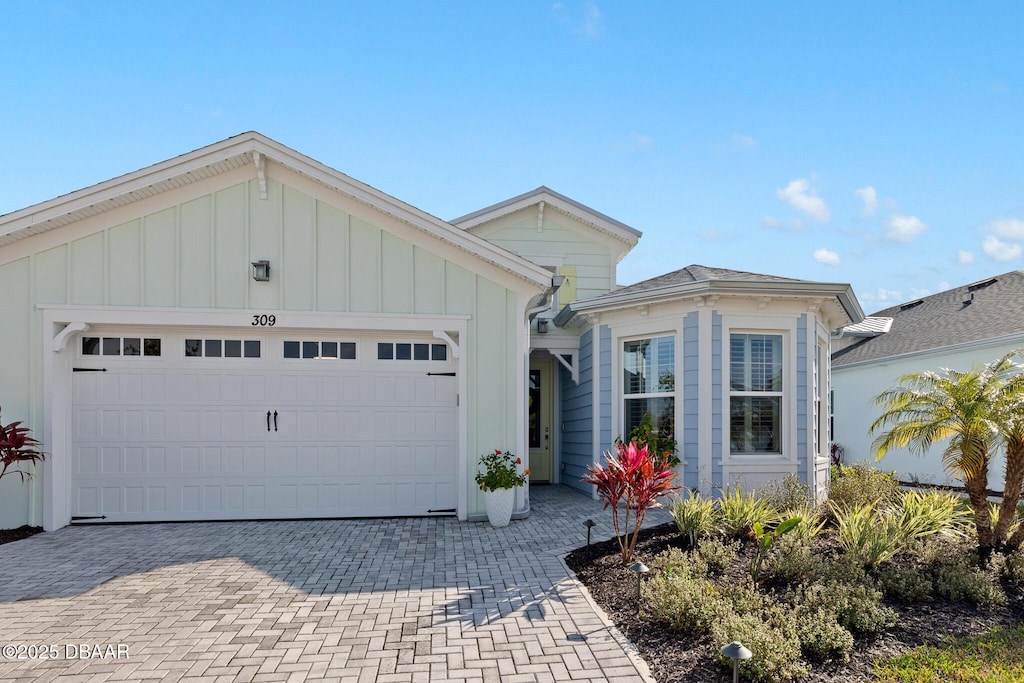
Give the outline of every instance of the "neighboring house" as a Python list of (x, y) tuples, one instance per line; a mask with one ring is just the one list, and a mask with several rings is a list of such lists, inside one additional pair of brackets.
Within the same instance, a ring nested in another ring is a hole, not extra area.
[[(75, 522), (435, 515), (480, 519), (484, 504), (474, 481), (478, 455), (498, 447), (524, 455), (534, 482), (561, 482), (585, 489), (579, 477), (647, 411), (679, 440), (685, 484), (696, 487), (753, 486), (792, 471), (822, 492), (827, 482), (827, 429), (822, 416), (827, 387), (829, 332), (864, 317), (848, 285), (805, 282), (696, 266), (616, 290), (616, 266), (641, 233), (544, 187), (450, 222), (442, 221), (256, 133), (246, 133), (142, 170), (0, 217), (0, 349), (0, 401), (5, 419), (22, 419), (41, 438), (50, 457), (32, 482), (0, 481), (0, 527), (42, 523), (49, 530)], [(529, 512), (529, 489), (519, 491), (518, 513)]]
[[(868, 429), (881, 413), (874, 399), (884, 391), (895, 386), (902, 375), (945, 368), (964, 370), (999, 358), (1009, 352), (1024, 347), (1024, 271), (1012, 271), (998, 276), (879, 311), (861, 323), (844, 329), (841, 337), (833, 342), (834, 439), (844, 447), (847, 462), (875, 461)], [(947, 442), (943, 442), (921, 457), (912, 455), (907, 449), (893, 449), (877, 465), (883, 469), (896, 471), (903, 478), (938, 484), (955, 484), (941, 468), (941, 454)], [(1004, 461), (1000, 455), (990, 466), (990, 488), (1002, 489)]]

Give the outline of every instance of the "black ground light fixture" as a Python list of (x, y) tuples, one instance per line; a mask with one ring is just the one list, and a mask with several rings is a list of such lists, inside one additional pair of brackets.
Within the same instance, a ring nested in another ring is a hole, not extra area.
[(650, 571), (648, 567), (643, 563), (638, 561), (630, 566), (629, 569), (637, 574), (637, 613), (640, 614), (641, 598), (641, 585), (642, 577)]
[(589, 551), (591, 543), (591, 529), (598, 525), (592, 519), (588, 519), (583, 523), (587, 530), (587, 547)]
[(733, 660), (733, 679), (734, 683), (738, 683), (739, 679), (738, 668), (738, 664), (740, 660), (746, 660), (752, 658), (752, 652), (741, 644), (739, 641), (734, 641), (728, 645), (722, 647), (720, 651), (722, 655)]

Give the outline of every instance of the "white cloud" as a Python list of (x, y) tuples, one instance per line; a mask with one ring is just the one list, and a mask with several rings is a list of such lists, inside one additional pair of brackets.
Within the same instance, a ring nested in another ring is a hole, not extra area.
[(732, 140), (735, 146), (742, 148), (752, 148), (757, 145), (757, 141), (752, 137), (737, 133), (733, 133)]
[(778, 197), (798, 210), (821, 222), (827, 222), (830, 218), (830, 211), (827, 205), (810, 186), (809, 179), (797, 179), (790, 182), (785, 188), (777, 190)]
[(784, 227), (781, 221), (773, 217), (769, 216), (762, 217), (761, 223), (762, 227), (778, 231), (784, 231)]
[(590, 39), (596, 39), (603, 35), (605, 28), (603, 15), (598, 7), (592, 2), (586, 2), (582, 17), (571, 16), (570, 12), (562, 2), (555, 2), (551, 8), (552, 12), (556, 13), (561, 23), (574, 33)]
[(863, 216), (873, 216), (877, 209), (877, 193), (875, 188), (871, 186), (867, 186), (855, 190), (854, 195), (861, 199), (863, 204), (861, 212)]
[(999, 219), (991, 222), (982, 228), (984, 231), (1004, 239), (1016, 242), (1024, 241), (1024, 221), (1016, 219)]
[(890, 240), (902, 243), (908, 243), (927, 229), (927, 225), (914, 216), (893, 215), (886, 224), (888, 229), (886, 233), (885, 237)]
[(984, 241), (982, 245), (982, 251), (992, 259), (999, 262), (1004, 262), (1013, 260), (1021, 257), (1024, 252), (1024, 248), (1019, 244), (1010, 242), (1006, 242), (993, 235), (989, 235)]
[(883, 288), (879, 288), (874, 292), (864, 292), (858, 293), (858, 298), (865, 304), (871, 307), (872, 310), (879, 310), (893, 306), (904, 301), (902, 291)]
[(974, 263), (975, 259), (975, 255), (972, 251), (962, 250), (958, 250), (957, 260), (959, 264), (968, 265)]
[(700, 235), (703, 240), (710, 242), (717, 242), (722, 240), (724, 236), (722, 232), (716, 229), (710, 228), (708, 229), (700, 229)]
[(813, 254), (814, 261), (825, 265), (836, 266), (840, 265), (840, 258), (837, 252), (829, 250), (825, 248), (818, 248)]

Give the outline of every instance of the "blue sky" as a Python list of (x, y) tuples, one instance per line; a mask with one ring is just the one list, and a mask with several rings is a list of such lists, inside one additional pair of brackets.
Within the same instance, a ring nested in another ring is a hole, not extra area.
[(441, 218), (452, 219), (543, 184), (645, 232), (641, 243), (620, 265), (619, 282), (627, 284), (693, 263), (853, 285), (866, 312), (1022, 267), (1024, 240), (1024, 3), (735, 3), (575, 1), (457, 2), (43, 2), (4, 2), (5, 38), (0, 44), (0, 213), (5, 213), (141, 168), (247, 130), (255, 130)]

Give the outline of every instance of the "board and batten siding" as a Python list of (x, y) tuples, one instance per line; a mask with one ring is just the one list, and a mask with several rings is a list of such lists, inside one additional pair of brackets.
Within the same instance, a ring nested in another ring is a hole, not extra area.
[[(537, 207), (530, 207), (513, 213), (496, 221), (472, 230), (476, 234), (492, 243), (529, 259), (533, 257), (554, 257), (560, 259), (562, 265), (574, 267), (576, 275), (576, 300), (583, 300), (606, 293), (613, 287), (612, 250), (609, 245), (591, 237), (593, 230), (580, 224), (574, 227), (574, 219), (553, 210), (544, 211), (542, 230), (537, 227)], [(562, 305), (570, 302), (561, 300)]]
[(808, 320), (807, 314), (798, 316), (797, 323), (796, 348), (796, 389), (797, 393), (796, 402), (796, 431), (797, 439), (796, 448), (797, 470), (799, 481), (806, 484), (810, 482), (809, 475), (809, 469), (810, 461), (814, 458), (808, 432), (809, 390), (810, 379), (809, 374), (809, 364), (813, 359), (808, 356), (807, 332)]
[(568, 371), (560, 365), (562, 393), (561, 391), (562, 440), (561, 461), (564, 466), (560, 482), (591, 495), (593, 486), (580, 481), (598, 455), (593, 440), (593, 330), (588, 330), (581, 335), (578, 360), (579, 374), (579, 381), (574, 384)]
[[(0, 404), (4, 421), (21, 420), (37, 434), (43, 434), (42, 317), (38, 304), (214, 309), (261, 312), (306, 311), (385, 314), (469, 315), (467, 340), (460, 340), (468, 354), (466, 449), (469, 482), (476, 470), (476, 455), (497, 448), (513, 448), (517, 442), (516, 408), (517, 364), (515, 342), (524, 294), (494, 267), (494, 280), (465, 268), (476, 258), (448, 248), (440, 240), (281, 168), (267, 180), (267, 199), (261, 199), (258, 181), (238, 175), (173, 191), (134, 207), (128, 207), (14, 243), (24, 256), (13, 260), (0, 248), (0, 316), (5, 322), (0, 328)], [(33, 481), (22, 485), (17, 476), (0, 479), (0, 527), (42, 523), (41, 467)], [(271, 262), (270, 282), (257, 282), (252, 279), (250, 262), (265, 259)], [(484, 511), (479, 490), (469, 486), (468, 513), (472, 516)]]

